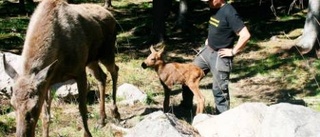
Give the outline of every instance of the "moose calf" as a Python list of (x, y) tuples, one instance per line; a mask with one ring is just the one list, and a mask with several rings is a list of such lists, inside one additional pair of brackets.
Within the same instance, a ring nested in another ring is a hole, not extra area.
[(204, 77), (204, 73), (200, 68), (195, 65), (191, 63), (186, 64), (180, 63), (165, 63), (162, 54), (164, 50), (164, 47), (160, 50), (157, 52), (152, 46), (150, 47), (151, 53), (147, 58), (142, 64), (141, 66), (145, 69), (145, 68), (150, 67), (154, 68), (158, 75), (165, 92), (165, 96), (163, 104), (164, 111), (168, 113), (169, 107), (169, 102), (170, 102), (169, 98), (171, 89), (174, 84), (177, 83), (183, 84), (189, 87), (193, 93), (197, 100), (197, 108), (196, 113), (202, 113), (204, 108), (204, 98), (199, 89), (199, 84), (200, 80)]

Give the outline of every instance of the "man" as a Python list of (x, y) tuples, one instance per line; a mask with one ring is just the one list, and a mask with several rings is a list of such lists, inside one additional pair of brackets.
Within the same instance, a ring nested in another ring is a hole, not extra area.
[[(228, 86), (230, 73), (232, 67), (232, 63), (233, 57), (239, 53), (241, 49), (245, 46), (251, 35), (248, 30), (244, 23), (233, 6), (229, 4), (224, 0), (201, 0), (206, 2), (210, 6), (212, 14), (210, 18), (208, 23), (209, 27), (208, 31), (208, 37), (205, 42), (205, 47), (198, 54), (193, 63), (202, 68), (206, 75), (209, 71), (212, 73), (213, 77), (212, 89), (215, 101), (215, 114), (219, 114), (229, 109), (230, 107), (230, 99)], [(180, 105), (187, 108), (192, 108), (193, 94), (187, 86), (183, 86), (183, 100)], [(236, 45), (234, 44), (237, 39)]]

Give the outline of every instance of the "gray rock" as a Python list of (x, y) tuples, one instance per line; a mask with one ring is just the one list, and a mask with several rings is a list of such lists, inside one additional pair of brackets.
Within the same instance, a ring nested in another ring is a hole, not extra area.
[(21, 64), (22, 60), (20, 56), (18, 55), (6, 52), (5, 52), (1, 53), (0, 54), (0, 91), (3, 93), (7, 93), (5, 94), (11, 95), (11, 88), (13, 83), (13, 79), (7, 75), (4, 69), (3, 54), (4, 54), (7, 62), (10, 63), (11, 66), (15, 68), (18, 74), (21, 74), (22, 70)]
[(302, 106), (298, 105), (294, 105), (286, 103), (280, 103), (282, 104), (278, 104), (270, 106), (261, 124), (261, 132), (256, 136), (263, 137), (281, 137), (285, 136), (290, 137), (320, 137), (320, 113), (314, 111), (309, 108)]
[(129, 131), (125, 136), (126, 137), (195, 137), (199, 136), (199, 135), (195, 129), (187, 123), (184, 123), (178, 119), (172, 114), (166, 113), (166, 114), (161, 111), (157, 111), (157, 112), (152, 113), (145, 117), (144, 119), (131, 129)]
[(78, 94), (77, 84), (75, 80), (71, 79), (73, 80), (69, 80), (62, 83), (58, 83), (51, 86), (52, 93), (53, 92), (55, 92), (55, 95), (59, 98), (65, 100), (72, 99), (70, 100), (77, 98)]
[(146, 94), (137, 87), (131, 84), (125, 83), (118, 87), (117, 92), (117, 97), (123, 98), (124, 100), (118, 103), (128, 105), (133, 105), (137, 102), (142, 102), (146, 100), (147, 96)]
[[(213, 116), (201, 121), (195, 120), (192, 125), (198, 130), (201, 136), (206, 137), (272, 137), (320, 137), (320, 113), (303, 106), (296, 105), (285, 103), (276, 104), (269, 107), (261, 103), (244, 103), (244, 104), (223, 113), (219, 115), (213, 115)], [(198, 115), (194, 118), (194, 119), (198, 119)]]
[[(219, 115), (214, 115), (210, 118), (201, 122), (193, 123), (192, 125), (197, 129), (202, 137), (256, 137), (256, 133), (260, 128), (260, 122), (262, 121), (267, 109), (267, 106), (261, 103), (246, 103), (223, 113)], [(193, 119), (197, 119), (198, 115), (197, 116)]]
[(192, 125), (197, 125), (197, 124), (205, 121), (215, 116), (212, 115), (203, 113), (202, 114), (198, 114), (193, 118)]

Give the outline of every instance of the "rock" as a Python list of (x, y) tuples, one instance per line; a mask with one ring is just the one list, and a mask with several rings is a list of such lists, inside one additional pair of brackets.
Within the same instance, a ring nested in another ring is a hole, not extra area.
[(8, 76), (4, 69), (3, 55), (5, 55), (6, 61), (16, 70), (18, 74), (21, 74), (22, 70), (21, 64), (22, 60), (20, 56), (18, 55), (6, 52), (2, 52), (4, 53), (0, 53), (0, 91), (3, 93), (7, 93), (5, 94), (11, 95), (11, 86), (12, 88), (13, 81), (10, 76)]
[(131, 84), (125, 83), (118, 87), (117, 92), (117, 97), (123, 98), (124, 100), (118, 103), (121, 103), (119, 104), (134, 105), (137, 101), (144, 102), (146, 100), (147, 96), (146, 94), (137, 87)]
[(193, 118), (192, 125), (197, 125), (197, 124), (207, 120), (215, 116), (208, 114), (201, 113), (203, 114), (198, 114)]
[(129, 132), (124, 136), (127, 137), (199, 137), (199, 135), (195, 129), (187, 123), (185, 123), (176, 118), (173, 114), (167, 113), (166, 114), (161, 111), (157, 111), (152, 113), (148, 115), (140, 122), (135, 126), (129, 130)]
[(73, 80), (69, 80), (62, 83), (58, 83), (51, 86), (51, 90), (56, 93), (54, 94), (59, 98), (63, 100), (75, 100), (73, 99), (77, 98), (78, 94), (77, 84), (75, 80), (71, 79)]
[(294, 105), (286, 103), (281, 103), (279, 104), (273, 105), (269, 107), (264, 119), (261, 123), (261, 130), (257, 136), (262, 137), (278, 137), (282, 136), (295, 137), (320, 137), (320, 113), (314, 111), (309, 108), (302, 106), (298, 105)]
[[(219, 115), (214, 115), (210, 118), (201, 122), (196, 122), (198, 123), (193, 122), (192, 124), (199, 132), (202, 137), (256, 137), (256, 133), (260, 128), (260, 123), (262, 120), (266, 112), (267, 106), (261, 103), (246, 103), (223, 113)], [(198, 115), (197, 116), (193, 119), (197, 119)]]
[(278, 41), (279, 40), (277, 36), (272, 36), (270, 39), (270, 41)]
[[(320, 137), (320, 113), (314, 111), (309, 108), (302, 106), (285, 103), (276, 104), (269, 107), (261, 103), (245, 103), (237, 107), (229, 110), (219, 115), (213, 115), (205, 120), (199, 121), (200, 120), (195, 120), (192, 124), (199, 132), (202, 137), (268, 137), (281, 137), (285, 136), (292, 137)], [(204, 116), (198, 115), (193, 119), (197, 119)]]

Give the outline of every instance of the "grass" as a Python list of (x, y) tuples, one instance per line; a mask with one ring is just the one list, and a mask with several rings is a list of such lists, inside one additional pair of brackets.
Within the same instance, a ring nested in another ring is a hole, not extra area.
[[(303, 15), (291, 17), (286, 15), (277, 19), (270, 18), (264, 19), (252, 17), (246, 15), (246, 22), (253, 37), (241, 54), (236, 56), (234, 60), (234, 66), (231, 76), (230, 86), (231, 96), (231, 108), (235, 107), (245, 102), (263, 102), (270, 104), (285, 102), (304, 101), (306, 105), (316, 111), (320, 111), (320, 90), (318, 82), (320, 78), (320, 61), (311, 59), (289, 51), (279, 52), (277, 51), (292, 42), (285, 34), (292, 35), (288, 32), (303, 28), (304, 19)], [(101, 137), (121, 136), (121, 132), (113, 130), (112, 124), (130, 127), (129, 124), (133, 119), (140, 120), (148, 113), (162, 108), (163, 95), (164, 93), (155, 71), (151, 69), (142, 69), (140, 65), (149, 53), (148, 48), (141, 48), (141, 45), (150, 38), (149, 35), (152, 22), (151, 17), (151, 9), (152, 5), (150, 0), (123, 0), (121, 1), (112, 1), (115, 8), (114, 13), (118, 23), (119, 31), (117, 37), (117, 49), (118, 51), (116, 59), (117, 64), (120, 68), (118, 86), (124, 83), (129, 83), (135, 85), (147, 94), (147, 101), (133, 106), (119, 106), (120, 112), (124, 121), (117, 121), (110, 117), (110, 111), (107, 115), (108, 124), (101, 129), (97, 128), (96, 124), (99, 117), (98, 104), (88, 104), (90, 130), (94, 136)], [(174, 30), (175, 12), (170, 13), (167, 25), (168, 36), (166, 61), (191, 62), (195, 54), (192, 49), (200, 47), (206, 36), (206, 22), (207, 16), (203, 8), (199, 3), (194, 7), (195, 11), (190, 14), (191, 30), (186, 33)], [(51, 136), (68, 137), (76, 137), (83, 133), (81, 127), (81, 123), (76, 103), (62, 103), (56, 100), (56, 96), (52, 106), (52, 121), (50, 130)], [(25, 16), (16, 16), (12, 17), (0, 17), (0, 50), (8, 50), (22, 47), (29, 18)], [(211, 90), (211, 76), (210, 74), (201, 81), (201, 90), (206, 99), (206, 106), (205, 111), (209, 114), (213, 112), (214, 104), (213, 96)], [(0, 119), (0, 136), (13, 136), (15, 124), (14, 119), (1, 114)], [(171, 97), (171, 106), (177, 106), (181, 99), (181, 91), (180, 86), (176, 86)], [(111, 86), (110, 75), (108, 74), (107, 92), (111, 95)], [(110, 107), (111, 100), (106, 100), (107, 110), (108, 112)], [(41, 128), (37, 128), (37, 136), (40, 136)], [(269, 40), (274, 36), (281, 38), (277, 40)], [(88, 78), (91, 84), (95, 81), (93, 78)], [(182, 119), (187, 121), (191, 117), (182, 117)], [(302, 32), (296, 31), (295, 37)], [(175, 2), (173, 7), (178, 6)], [(123, 100), (118, 97), (118, 101)], [(93, 86), (92, 90), (96, 90)]]
[(0, 118), (0, 136), (6, 136), (15, 129), (15, 119), (9, 116), (3, 115), (1, 115)]
[(26, 30), (29, 19), (26, 17), (8, 17), (6, 18), (0, 18), (0, 49), (8, 49), (13, 48), (22, 47), (24, 37), (25, 37)]

